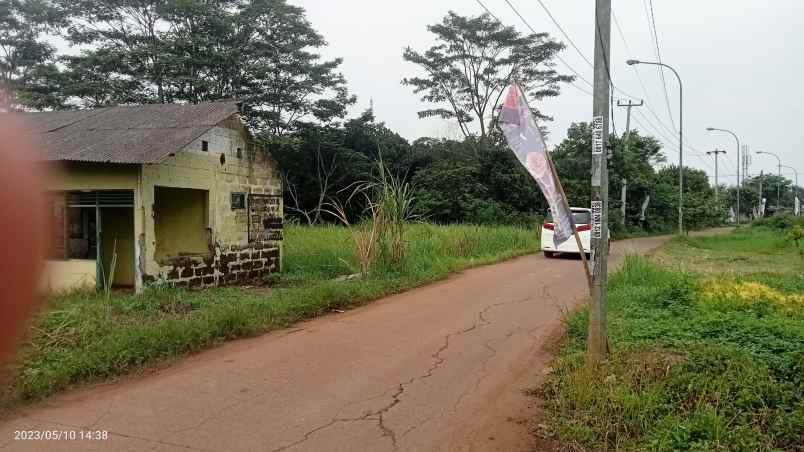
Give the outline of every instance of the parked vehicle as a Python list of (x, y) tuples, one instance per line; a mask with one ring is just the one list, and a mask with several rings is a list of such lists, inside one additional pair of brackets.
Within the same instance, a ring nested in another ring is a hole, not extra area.
[[(553, 241), (554, 228), (555, 226), (550, 212), (548, 211), (543, 224), (541, 235), (541, 249), (546, 257), (550, 258), (558, 253), (581, 254), (574, 236), (556, 247)], [(576, 227), (582, 243), (584, 253), (589, 257), (591, 250), (591, 209), (572, 207), (571, 210)]]

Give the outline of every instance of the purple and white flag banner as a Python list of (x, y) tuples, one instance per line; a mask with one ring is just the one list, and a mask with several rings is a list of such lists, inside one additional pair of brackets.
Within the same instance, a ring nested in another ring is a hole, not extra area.
[(500, 125), (509, 146), (520, 162), (524, 166), (539, 185), (549, 205), (554, 223), (554, 242), (557, 246), (573, 236), (573, 218), (558, 188), (558, 182), (551, 171), (544, 139), (527, 104), (525, 97), (518, 84), (512, 83), (508, 89), (507, 95), (500, 112)]

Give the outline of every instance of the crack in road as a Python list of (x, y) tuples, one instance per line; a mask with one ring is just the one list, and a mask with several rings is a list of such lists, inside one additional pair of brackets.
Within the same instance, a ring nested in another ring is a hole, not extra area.
[[(365, 413), (363, 416), (348, 418), (341, 418), (337, 415), (328, 422), (307, 432), (298, 440), (271, 450), (271, 452), (281, 452), (308, 441), (315, 434), (329, 428), (338, 423), (376, 420), (383, 437), (390, 438), (393, 450), (398, 450), (398, 440), (417, 428), (430, 418), (408, 429), (398, 437), (395, 431), (386, 425), (384, 416), (393, 408), (402, 402), (401, 398), (407, 387), (416, 382), (431, 377), (436, 370), (446, 361), (441, 355), (449, 348), (451, 339), (476, 330), (492, 323), (486, 316), (489, 310), (499, 306), (523, 303), (534, 299), (529, 296), (519, 300), (498, 302), (487, 306), (478, 313), (477, 320), (473, 325), (446, 335), (443, 345), (431, 355), (434, 360), (432, 365), (423, 373), (398, 384), (390, 402), (386, 405), (379, 409)], [(484, 344), (492, 353), (483, 361), (481, 377), (476, 381), (474, 388), (461, 395), (453, 409), (453, 413), (464, 396), (468, 393), (476, 389), (484, 378), (488, 361), (496, 355), (497, 351), (488, 344), (493, 340), (488, 340)], [(338, 414), (349, 406), (366, 401), (385, 396), (388, 390), (379, 396), (375, 396), (355, 403), (350, 403), (338, 410)], [(521, 328), (517, 327), (505, 335), (502, 342), (508, 339)]]
[(340, 422), (350, 422), (370, 420), (376, 420), (378, 426), (382, 432), (382, 436), (391, 438), (393, 450), (398, 448), (396, 433), (384, 423), (384, 415), (390, 410), (401, 402), (401, 396), (405, 391), (406, 387), (418, 381), (431, 377), (436, 370), (445, 362), (445, 358), (440, 355), (449, 348), (451, 338), (462, 335), (477, 329), (479, 323), (476, 323), (471, 326), (446, 335), (443, 345), (430, 356), (434, 359), (433, 364), (423, 374), (415, 376), (397, 385), (396, 392), (391, 396), (391, 400), (388, 404), (381, 408), (367, 413), (362, 416), (354, 418), (341, 418), (335, 417), (328, 422), (305, 433), (303, 437), (298, 440), (283, 446), (274, 449), (270, 452), (280, 452), (303, 443), (308, 440), (315, 434), (332, 426)]

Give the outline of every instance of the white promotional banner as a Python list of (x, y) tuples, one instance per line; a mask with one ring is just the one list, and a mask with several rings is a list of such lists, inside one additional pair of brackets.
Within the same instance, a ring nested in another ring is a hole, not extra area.
[(555, 178), (551, 169), (546, 147), (541, 131), (538, 127), (524, 96), (518, 84), (512, 83), (508, 89), (507, 95), (500, 112), (500, 125), (509, 146), (517, 158), (539, 185), (549, 205), (554, 223), (554, 240), (556, 247), (572, 236), (574, 228), (573, 218), (558, 187), (558, 182)]
[(800, 216), (801, 214), (801, 206), (799, 198), (796, 195), (794, 202), (794, 215), (796, 216)]

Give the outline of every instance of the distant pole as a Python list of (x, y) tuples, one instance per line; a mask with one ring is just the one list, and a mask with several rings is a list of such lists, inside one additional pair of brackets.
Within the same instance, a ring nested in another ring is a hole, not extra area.
[(794, 167), (782, 165), (782, 168), (786, 168), (791, 170), (794, 172), (795, 178), (795, 186), (792, 191), (793, 191), (794, 197), (798, 197), (798, 192), (799, 188), (798, 181), (798, 173), (796, 169)]
[[(628, 153), (630, 138), (630, 125), (631, 109), (634, 107), (640, 107), (645, 103), (641, 99), (639, 103), (634, 103), (629, 99), (626, 104), (619, 100), (617, 102), (617, 106), (626, 107), (627, 112), (626, 127), (624, 141), (624, 153)], [(623, 179), (621, 190), (621, 223), (624, 228), (626, 224), (627, 180)]]
[(622, 226), (625, 227), (626, 225), (626, 218), (627, 184), (627, 179), (624, 178), (622, 181), (621, 192), (621, 204), (620, 208), (621, 212)]
[(764, 212), (762, 211), (763, 197), (763, 192), (762, 194), (763, 186), (763, 173), (761, 170), (759, 177), (759, 202), (758, 213), (760, 218), (764, 216)]
[(707, 151), (706, 154), (709, 155), (713, 155), (714, 153), (715, 159), (715, 198), (716, 204), (718, 201), (718, 192), (719, 188), (718, 175), (718, 154), (723, 153), (724, 155), (727, 151), (717, 150), (711, 151)]
[[(740, 223), (740, 206), (741, 190), (740, 167), (741, 163), (740, 154), (740, 141), (738, 136), (733, 132), (727, 129), (723, 129), (711, 127), (707, 127), (706, 130), (711, 131), (719, 131), (731, 134), (734, 138), (736, 142), (736, 155), (738, 164), (737, 167), (737, 212), (736, 219), (738, 226)], [(743, 180), (747, 171), (747, 166), (743, 173)], [(744, 157), (747, 152), (744, 150)], [(747, 164), (747, 157), (745, 161)]]
[(608, 223), (608, 184), (607, 161), (610, 84), (610, 66), (611, 0), (596, 0), (594, 46), (592, 143), (592, 162), (591, 193), (592, 226), (591, 235), (592, 257), (592, 295), (589, 316), (587, 348), (587, 362), (591, 365), (598, 365), (608, 357), (607, 320), (606, 316), (607, 304)]
[(780, 193), (781, 183), (782, 179), (781, 172), (781, 168), (782, 166), (780, 157), (776, 154), (771, 152), (765, 151), (757, 151), (756, 154), (765, 154), (773, 156), (777, 159), (778, 167), (778, 172), (777, 195), (777, 200), (776, 209), (781, 208)]
[(622, 100), (617, 100), (617, 106), (626, 107), (627, 111), (626, 129), (625, 134), (624, 147), (624, 151), (627, 152), (628, 150), (630, 135), (630, 126), (631, 108), (635, 107), (639, 107), (643, 105), (645, 101), (641, 100), (638, 104), (634, 103), (630, 100), (626, 103), (622, 103)]
[(655, 65), (668, 68), (673, 72), (677, 79), (679, 84), (679, 191), (678, 214), (678, 224), (679, 234), (683, 234), (684, 231), (683, 226), (683, 84), (680, 76), (674, 68), (664, 63), (658, 62), (648, 62), (631, 59), (626, 62), (628, 65), (643, 64)]

